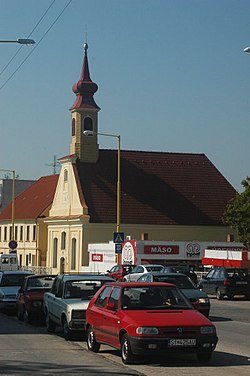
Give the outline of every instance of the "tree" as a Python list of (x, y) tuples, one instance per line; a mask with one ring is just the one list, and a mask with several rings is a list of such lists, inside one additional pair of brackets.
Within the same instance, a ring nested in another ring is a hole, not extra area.
[(246, 177), (241, 183), (245, 190), (241, 193), (236, 193), (236, 197), (230, 201), (227, 206), (225, 214), (223, 219), (225, 224), (230, 226), (237, 231), (239, 240), (246, 246), (248, 247), (250, 243), (250, 177)]

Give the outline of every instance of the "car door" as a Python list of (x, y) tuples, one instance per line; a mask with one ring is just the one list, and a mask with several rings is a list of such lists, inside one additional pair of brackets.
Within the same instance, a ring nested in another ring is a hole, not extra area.
[(89, 318), (89, 323), (92, 327), (94, 331), (95, 335), (97, 341), (102, 342), (106, 342), (107, 339), (104, 330), (105, 324), (104, 320), (104, 316), (106, 312), (105, 306), (112, 289), (112, 287), (110, 286), (106, 286), (101, 292), (94, 304), (88, 312)]
[(119, 323), (120, 323), (118, 310), (119, 306), (119, 302), (121, 293), (121, 288), (119, 287), (114, 287), (108, 300), (103, 310), (103, 323), (102, 327), (105, 337), (105, 342), (108, 343), (113, 346), (118, 347), (119, 347), (120, 343), (119, 338)]
[(128, 281), (137, 281), (137, 280), (141, 275), (144, 271), (144, 268), (140, 265), (139, 265), (135, 267), (128, 276), (125, 277), (128, 277)]
[(213, 277), (215, 271), (214, 269), (209, 272), (208, 273), (202, 280), (201, 284), (202, 290), (206, 292), (208, 294), (212, 294), (214, 293), (214, 289), (213, 282), (214, 284)]

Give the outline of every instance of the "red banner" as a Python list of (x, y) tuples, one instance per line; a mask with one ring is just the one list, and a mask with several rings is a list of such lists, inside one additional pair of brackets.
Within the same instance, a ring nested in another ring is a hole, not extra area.
[(103, 254), (96, 254), (92, 253), (91, 258), (93, 262), (103, 262)]
[(179, 246), (177, 245), (144, 245), (144, 254), (165, 254), (179, 254)]

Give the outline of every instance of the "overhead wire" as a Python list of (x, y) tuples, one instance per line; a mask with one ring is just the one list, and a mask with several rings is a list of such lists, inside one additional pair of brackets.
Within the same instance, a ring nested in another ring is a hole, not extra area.
[[(27, 37), (28, 40), (30, 37), (39, 25), (48, 12), (49, 10), (55, 2), (57, 0), (53, 0), (49, 7), (47, 8), (45, 12), (37, 23), (33, 29)], [(19, 48), (10, 60), (5, 66), (0, 73), (0, 77), (1, 76), (11, 63), (14, 59), (19, 53), (24, 46), (25, 45), (21, 45)]]
[[(19, 65), (16, 69), (6, 81), (0, 87), (0, 89), (1, 91), (12, 78), (27, 60), (38, 47), (42, 41), (52, 28), (59, 19), (70, 4), (73, 0), (69, 0), (65, 7), (62, 10), (51, 25), (46, 31), (41, 38), (30, 52)], [(51, 5), (48, 9), (51, 7), (56, 0), (53, 0), (52, 4)], [(30, 36), (33, 31), (32, 31), (29, 36)], [(47, 14), (47, 11), (46, 12)], [(38, 24), (37, 25), (38, 27)]]

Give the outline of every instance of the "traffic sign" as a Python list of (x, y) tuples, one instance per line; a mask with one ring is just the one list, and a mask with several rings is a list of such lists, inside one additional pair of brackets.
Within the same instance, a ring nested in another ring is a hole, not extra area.
[(116, 243), (115, 246), (115, 253), (117, 254), (121, 254), (122, 252), (122, 243)]
[(123, 243), (124, 241), (124, 236), (125, 238), (124, 233), (125, 232), (114, 232), (113, 237), (113, 242), (116, 243)]
[(11, 249), (13, 249), (17, 248), (17, 241), (15, 240), (11, 240), (8, 245), (9, 245), (10, 250)]

